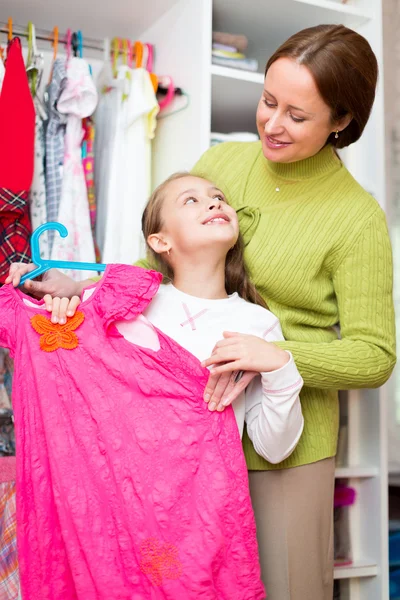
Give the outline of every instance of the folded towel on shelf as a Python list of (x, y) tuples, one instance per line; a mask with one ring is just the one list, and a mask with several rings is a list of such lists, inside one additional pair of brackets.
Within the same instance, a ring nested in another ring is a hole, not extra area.
[(257, 72), (258, 70), (258, 61), (255, 59), (246, 58), (244, 59), (236, 59), (224, 57), (214, 56), (213, 54), (212, 59), (213, 64), (230, 68), (234, 68), (248, 71)]
[(231, 52), (233, 51), (219, 50), (213, 49), (212, 52), (212, 56), (224, 58), (228, 58), (236, 60), (239, 59), (244, 59), (246, 58), (245, 54), (235, 51)]
[(240, 35), (220, 32), (214, 31), (212, 35), (212, 41), (221, 44), (231, 46), (237, 49), (238, 51), (243, 52), (247, 49), (248, 45), (248, 38), (244, 35)]
[(227, 133), (211, 132), (210, 139), (210, 145), (213, 146), (223, 142), (251, 142), (258, 141), (259, 139), (258, 135), (254, 133), (248, 132), (233, 132)]
[(222, 44), (214, 43), (212, 45), (212, 49), (215, 50), (219, 50), (227, 52), (237, 52), (238, 50), (238, 49), (232, 46)]

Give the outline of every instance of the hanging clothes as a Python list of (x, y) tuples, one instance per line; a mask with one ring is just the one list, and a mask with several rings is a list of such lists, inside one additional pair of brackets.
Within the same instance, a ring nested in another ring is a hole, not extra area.
[(135, 267), (110, 265), (92, 295), (80, 305), (80, 311), (63, 326), (51, 324), (42, 301), (35, 301), (9, 285), (0, 290), (0, 343), (9, 347), (15, 359), (15, 394), (13, 399), (17, 438), (17, 527), (22, 598), (46, 600), (131, 600), (136, 597), (157, 600), (197, 600), (201, 597), (222, 600), (262, 600), (265, 596), (260, 577), (255, 525), (248, 487), (247, 471), (236, 420), (231, 406), (221, 413), (210, 413), (202, 397), (208, 374), (198, 359), (157, 329), (160, 348), (156, 351), (129, 343), (115, 328), (116, 322), (133, 320), (140, 315), (157, 292), (162, 275)]
[[(82, 58), (74, 57), (68, 61), (67, 82), (59, 98), (57, 105), (58, 112), (66, 117), (67, 121), (65, 140), (65, 150), (61, 199), (57, 220), (67, 227), (69, 234), (65, 239), (57, 235), (54, 239), (51, 251), (51, 259), (84, 262), (95, 262), (94, 242), (92, 233), (86, 184), (82, 161), (82, 152), (81, 148), (84, 132), (82, 125), (82, 119), (91, 115), (95, 110), (97, 103), (97, 92), (90, 71), (88, 63)], [(83, 280), (93, 276), (93, 272), (81, 271), (68, 271), (68, 275), (78, 280)]]
[[(110, 169), (108, 194), (111, 201), (107, 201), (106, 215), (103, 215), (105, 230), (102, 255), (105, 262), (117, 262), (131, 264), (143, 256), (144, 246), (141, 230), (141, 219), (143, 210), (151, 190), (151, 141), (154, 137), (156, 125), (156, 117), (159, 109), (149, 72), (142, 68), (131, 69), (125, 65), (121, 65), (118, 69), (117, 79), (120, 83), (118, 89), (119, 110), (117, 114), (116, 131)], [(113, 198), (118, 198), (118, 210), (113, 202)]]
[[(47, 116), (44, 112), (40, 102), (36, 99), (35, 104), (36, 115), (35, 136), (34, 174), (30, 192), (30, 212), (32, 227), (33, 231), (48, 221), (47, 214), (46, 192), (45, 173), (45, 121)], [(40, 238), (40, 254), (43, 259), (47, 259), (50, 257), (48, 236), (48, 232), (44, 231)]]
[(9, 267), (12, 262), (30, 262), (30, 247), (29, 242), (31, 231), (28, 202), (28, 192), (33, 178), (34, 156), (35, 113), (23, 59), (20, 40), (15, 37), (9, 44), (4, 78), (0, 98), (0, 127), (2, 143), (0, 147), (0, 283), (4, 283), (9, 271)]
[(96, 193), (94, 177), (95, 153), (94, 149), (95, 133), (95, 125), (92, 117), (88, 117), (83, 120), (84, 137), (83, 144), (83, 156), (82, 161), (86, 184), (92, 233), (95, 247), (96, 261), (101, 263), (101, 255), (96, 240), (96, 215), (97, 211), (96, 202)]
[(4, 64), (1, 58), (0, 59), (0, 93), (1, 93), (3, 82), (4, 77), (5, 73), (5, 69)]
[(104, 252), (106, 235), (107, 221), (115, 216), (114, 213), (121, 213), (118, 200), (118, 192), (119, 188), (118, 181), (120, 154), (122, 147), (121, 131), (122, 109), (122, 101), (127, 82), (124, 78), (114, 78), (110, 60), (106, 60), (97, 80), (97, 87), (99, 94), (99, 104), (95, 114), (96, 135), (95, 140), (95, 185), (97, 192), (96, 238), (101, 254), (104, 260)]
[(18, 563), (17, 540), (16, 501), (15, 476), (15, 457), (8, 458), (0, 458), (0, 596), (1, 600), (18, 600), (20, 585)]
[(110, 243), (116, 244), (119, 239), (119, 253), (115, 255), (111, 247), (108, 261), (114, 255), (113, 262), (133, 263), (145, 255), (145, 244), (141, 230), (142, 214), (151, 192), (151, 141), (154, 137), (156, 126), (156, 117), (159, 111), (159, 107), (149, 73), (145, 68), (137, 68), (130, 71), (131, 86), (129, 95), (126, 101), (125, 128), (124, 133), (124, 151), (121, 163), (121, 175), (125, 173), (125, 180), (120, 190), (121, 206), (121, 212), (117, 234)]
[[(67, 120), (66, 115), (59, 112), (57, 106), (59, 98), (67, 82), (65, 59), (56, 59), (54, 62), (51, 81), (48, 90), (48, 110), (49, 118), (46, 133), (46, 138), (45, 142), (46, 148), (46, 191), (47, 213), (48, 221), (57, 221), (58, 218), (62, 187), (64, 155), (64, 142)], [(51, 252), (54, 236), (54, 231), (48, 231), (49, 249)]]

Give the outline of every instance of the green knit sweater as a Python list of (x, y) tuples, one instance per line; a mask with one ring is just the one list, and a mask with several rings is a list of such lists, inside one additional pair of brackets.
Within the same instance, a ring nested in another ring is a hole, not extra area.
[[(245, 260), (251, 276), (270, 309), (280, 319), (286, 342), (278, 344), (291, 352), (304, 381), (301, 400), (305, 423), (304, 432), (297, 447), (290, 457), (279, 465), (271, 465), (256, 454), (248, 437), (244, 436), (244, 447), (249, 470), (262, 470), (297, 466), (334, 456), (336, 452), (339, 416), (337, 391), (342, 389), (379, 387), (387, 380), (395, 364), (395, 337), (392, 292), (392, 256), (385, 216), (377, 201), (358, 184), (337, 157), (331, 146), (327, 146), (317, 155), (306, 160), (288, 164), (271, 163), (263, 156), (260, 143), (224, 143), (212, 148), (204, 154), (193, 170), (193, 174), (207, 178), (219, 186), (237, 211), (245, 244)], [(336, 326), (340, 321), (340, 340)]]

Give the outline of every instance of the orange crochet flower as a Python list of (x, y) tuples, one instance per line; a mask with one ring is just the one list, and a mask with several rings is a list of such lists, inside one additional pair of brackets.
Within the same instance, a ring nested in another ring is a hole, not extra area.
[(72, 318), (68, 319), (66, 323), (62, 325), (58, 324), (53, 324), (50, 319), (42, 315), (36, 315), (31, 318), (31, 325), (37, 333), (41, 334), (40, 341), (40, 349), (47, 352), (52, 352), (60, 348), (71, 350), (77, 348), (79, 344), (79, 340), (77, 336), (74, 332), (83, 322), (85, 317), (82, 312), (76, 312)]
[(164, 543), (154, 538), (147, 538), (141, 545), (141, 558), (140, 567), (143, 573), (145, 573), (153, 584), (158, 586), (162, 585), (164, 579), (170, 579), (174, 580), (179, 578), (182, 573), (182, 565), (178, 556), (178, 549), (173, 545), (168, 543)]

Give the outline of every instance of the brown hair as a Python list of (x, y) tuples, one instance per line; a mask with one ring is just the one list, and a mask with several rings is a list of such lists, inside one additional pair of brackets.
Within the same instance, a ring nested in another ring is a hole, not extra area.
[(375, 55), (366, 39), (354, 31), (342, 25), (320, 25), (315, 27), (305, 29), (295, 34), (282, 44), (269, 60), (266, 66), (265, 75), (272, 64), (280, 58), (292, 58), (309, 69), (313, 76), (321, 96), (331, 110), (332, 122), (338, 121), (346, 115), (351, 115), (352, 119), (348, 126), (340, 133), (337, 140), (332, 133), (326, 141), (338, 148), (346, 147), (359, 139), (368, 121), (374, 100), (378, 74), (378, 67)]
[[(170, 176), (166, 181), (159, 185), (153, 193), (148, 202), (143, 213), (142, 220), (142, 231), (148, 247), (150, 255), (150, 262), (161, 272), (168, 278), (173, 279), (173, 271), (165, 255), (167, 253), (158, 254), (148, 245), (147, 240), (150, 235), (158, 233), (162, 230), (162, 207), (168, 184), (179, 179), (190, 176), (190, 173), (182, 172)], [(244, 243), (240, 233), (237, 242), (227, 253), (225, 271), (225, 287), (228, 294), (236, 292), (244, 299), (255, 304), (261, 305), (266, 308), (266, 304), (256, 289), (255, 285), (250, 280), (244, 262)]]

